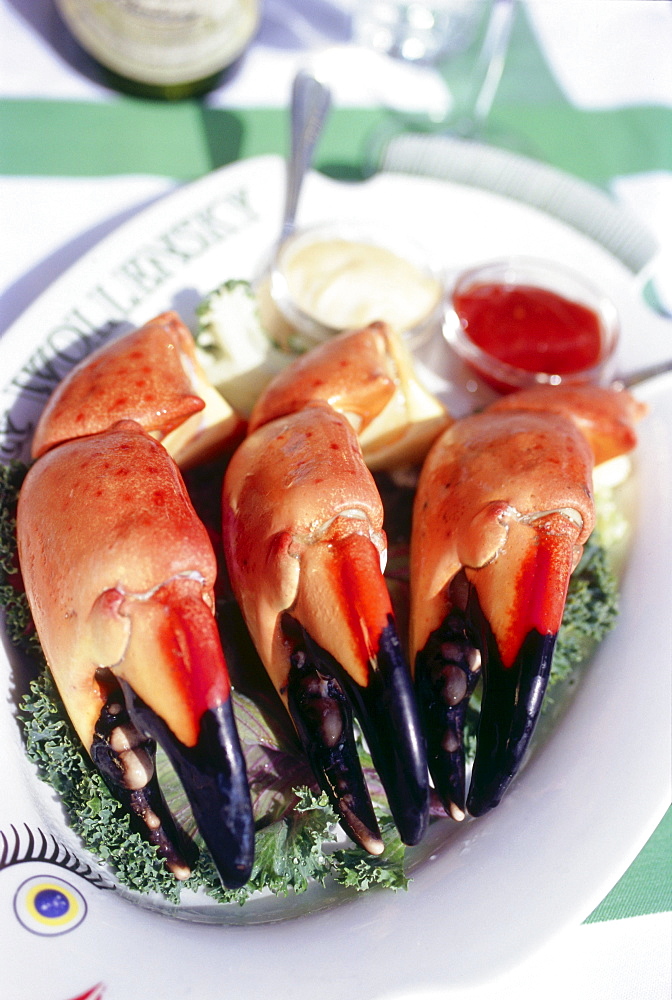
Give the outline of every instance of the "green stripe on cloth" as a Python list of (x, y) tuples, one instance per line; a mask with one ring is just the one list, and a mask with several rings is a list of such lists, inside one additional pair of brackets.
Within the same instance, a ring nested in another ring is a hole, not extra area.
[(571, 105), (560, 87), (529, 22), (527, 9), (519, 5), (515, 19), (503, 74), (490, 117), (485, 140), (546, 162), (594, 184), (605, 187), (614, 177), (660, 169), (672, 171), (672, 108), (658, 106), (635, 106), (598, 110), (581, 110)]
[[(120, 174), (149, 174), (191, 180), (232, 161), (266, 153), (286, 153), (288, 141), (288, 117), (285, 109), (212, 109), (196, 101), (171, 104), (122, 97), (111, 102), (99, 103), (39, 100), (0, 100), (0, 173), (7, 175), (61, 176), (100, 176)], [(602, 187), (614, 176), (659, 169), (672, 170), (672, 110), (661, 108), (629, 108), (612, 111), (582, 112), (564, 105), (524, 105), (501, 103), (495, 106), (484, 140), (531, 155)], [(398, 124), (392, 115), (374, 109), (335, 108), (329, 120), (317, 152), (316, 167), (329, 175), (346, 179), (359, 177), (375, 137)]]
[(587, 919), (586, 923), (612, 920), (655, 913), (672, 911), (672, 808), (670, 808), (652, 836), (630, 867), (611, 891)]
[(597, 111), (581, 111), (569, 106), (507, 105), (500, 103), (493, 110), (485, 136), (495, 145), (505, 146), (543, 161), (599, 186), (606, 186), (613, 177), (657, 170), (672, 170), (672, 109), (660, 107), (636, 107)]
[[(0, 172), (7, 174), (50, 176), (93, 176), (123, 174), (152, 174), (191, 179), (207, 173), (214, 166), (202, 109), (195, 103), (165, 104), (122, 99), (118, 101), (101, 103), (33, 100), (0, 101), (0, 131), (4, 138), (0, 154)], [(219, 153), (225, 149), (232, 160), (237, 156), (240, 142), (240, 124), (225, 113), (220, 117)]]
[[(99, 103), (39, 100), (0, 100), (0, 173), (7, 175), (62, 176), (103, 176), (119, 174), (150, 174), (190, 181), (235, 160), (267, 153), (285, 153), (288, 146), (288, 117), (284, 109), (257, 109), (241, 110), (211, 109), (196, 101), (171, 104), (121, 97), (116, 101)], [(364, 157), (362, 145), (380, 117), (379, 111), (367, 109), (342, 109), (332, 115), (320, 145), (316, 166), (343, 178), (359, 173), (358, 165)]]

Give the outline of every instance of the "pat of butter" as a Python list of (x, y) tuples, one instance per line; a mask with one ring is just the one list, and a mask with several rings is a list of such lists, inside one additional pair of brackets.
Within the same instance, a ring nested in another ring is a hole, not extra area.
[(285, 277), (290, 295), (299, 308), (325, 325), (337, 329), (359, 328), (376, 321), (384, 321), (399, 333), (409, 330), (425, 319), (436, 306), (441, 295), (441, 286), (438, 280), (424, 273), (415, 265), (383, 247), (340, 239), (304, 244), (285, 261)]

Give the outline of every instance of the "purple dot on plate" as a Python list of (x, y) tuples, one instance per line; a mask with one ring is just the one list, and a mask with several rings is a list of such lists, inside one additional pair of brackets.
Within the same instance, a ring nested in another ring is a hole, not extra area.
[(56, 919), (61, 917), (66, 914), (70, 907), (70, 902), (65, 894), (59, 890), (54, 888), (46, 888), (39, 891), (34, 898), (34, 906), (41, 916), (50, 919)]

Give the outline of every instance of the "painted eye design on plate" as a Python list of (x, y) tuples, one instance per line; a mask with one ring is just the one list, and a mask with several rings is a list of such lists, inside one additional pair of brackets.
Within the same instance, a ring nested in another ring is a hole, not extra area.
[(14, 909), (18, 920), (28, 931), (45, 936), (53, 936), (71, 931), (84, 920), (87, 910), (86, 900), (80, 891), (73, 885), (60, 878), (39, 875), (29, 878), (20, 885), (14, 896)]
[(88, 864), (81, 860), (52, 836), (48, 836), (41, 830), (34, 831), (25, 823), (25, 837), (12, 825), (10, 835), (0, 829), (0, 871), (22, 863), (35, 862), (44, 862), (62, 868), (79, 876), (96, 887), (102, 889), (115, 889), (114, 885), (102, 872), (97, 872)]
[[(54, 936), (72, 931), (82, 923), (87, 914), (87, 901), (81, 890), (71, 880), (67, 880), (58, 873), (44, 872), (24, 880), (14, 892), (13, 907), (16, 918), (23, 927), (32, 933), (43, 936)], [(0, 871), (31, 862), (54, 866), (78, 876), (97, 888), (110, 889), (115, 888), (102, 874), (97, 872), (52, 837), (45, 835), (41, 830), (33, 831), (25, 824), (25, 835), (12, 825), (9, 836), (0, 830)]]

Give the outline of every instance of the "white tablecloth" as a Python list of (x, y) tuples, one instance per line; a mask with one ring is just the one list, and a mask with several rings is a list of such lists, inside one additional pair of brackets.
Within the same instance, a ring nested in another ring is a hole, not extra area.
[[(54, 278), (127, 217), (177, 184), (170, 175), (46, 176), (37, 168), (34, 174), (0, 175), (0, 333), (7, 327)], [(569, 102), (580, 109), (606, 109), (644, 104), (672, 109), (672, 3), (623, 0), (544, 2), (527, 3), (533, 29), (558, 84)], [(494, 982), (463, 992), (422, 993), (423, 999), (523, 1000), (541, 997), (573, 997), (590, 1000), (668, 1000), (672, 992), (671, 915), (665, 911), (567, 928), (524, 964)], [(322, 53), (337, 70), (349, 65), (347, 6), (307, 0), (267, 0), (261, 33), (234, 77), (206, 99), (210, 107), (284, 107), (296, 68), (311, 54)], [(92, 103), (114, 101), (116, 95), (81, 71), (81, 59), (48, 0), (5, 0), (0, 8), (0, 100), (29, 98)], [(661, 246), (658, 275), (662, 294), (672, 304), (672, 161), (649, 170), (611, 177), (610, 190), (658, 235)], [(357, 80), (344, 70), (333, 77), (336, 104), (356, 106), (377, 101), (381, 80), (367, 77), (361, 66)], [(20, 136), (0, 135), (0, 145), (20, 141)]]

